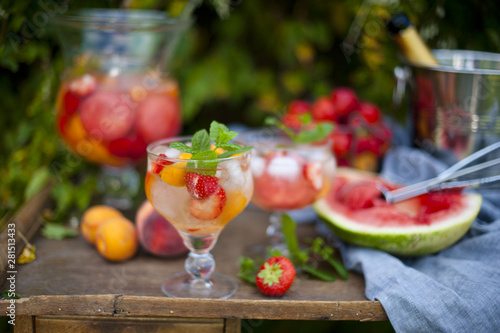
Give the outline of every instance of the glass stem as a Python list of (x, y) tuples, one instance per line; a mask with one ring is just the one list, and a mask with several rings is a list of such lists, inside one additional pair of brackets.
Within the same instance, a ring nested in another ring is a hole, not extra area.
[(272, 248), (282, 247), (284, 243), (284, 238), (282, 230), (282, 220), (281, 213), (275, 212), (273, 213), (272, 213), (269, 219), (270, 223), (266, 231), (266, 233), (270, 240), (270, 244)]
[(198, 253), (190, 252), (185, 262), (185, 268), (188, 273), (191, 277), (193, 281), (202, 279), (206, 282), (209, 282), (210, 277), (213, 272), (215, 268), (215, 261), (212, 255), (208, 252), (204, 253)]
[[(203, 281), (208, 284), (210, 284), (210, 276), (213, 272), (215, 268), (215, 261), (213, 257), (209, 252), (214, 246), (217, 240), (218, 233), (204, 236), (195, 236), (181, 232), (179, 233), (184, 240), (184, 244), (191, 250), (185, 262), (185, 268), (190, 276), (193, 283), (197, 281)], [(209, 288), (209, 285), (204, 286)]]

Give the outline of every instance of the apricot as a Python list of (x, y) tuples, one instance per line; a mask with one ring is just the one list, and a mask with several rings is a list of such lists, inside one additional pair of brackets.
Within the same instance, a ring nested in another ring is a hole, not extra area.
[(170, 223), (170, 222), (157, 212), (147, 199), (140, 207), (136, 215), (136, 225), (138, 232), (139, 241), (142, 247), (148, 252), (155, 255), (165, 257), (171, 257), (178, 256), (187, 252), (187, 250), (182, 239), (175, 228)]
[(225, 225), (240, 213), (245, 208), (247, 204), (247, 200), (241, 191), (236, 192), (227, 195), (227, 200), (223, 210), (222, 211), (220, 217), (219, 217), (222, 224)]
[(97, 229), (95, 237), (96, 237), (95, 242), (97, 249), (103, 257), (111, 261), (121, 261), (129, 259), (136, 254), (138, 246), (138, 241), (137, 232), (134, 224), (129, 220), (122, 216), (113, 218), (107, 220)]
[(161, 179), (166, 183), (172, 186), (181, 187), (186, 185), (185, 177), (186, 169), (187, 162), (178, 162), (173, 164), (165, 166), (161, 173)]
[(99, 226), (104, 223), (107, 219), (111, 218), (120, 217), (124, 216), (116, 209), (112, 207), (104, 205), (97, 205), (87, 209), (83, 215), (81, 221), (81, 226), (80, 224), (81, 231), (85, 239), (90, 243), (95, 245), (95, 234)]

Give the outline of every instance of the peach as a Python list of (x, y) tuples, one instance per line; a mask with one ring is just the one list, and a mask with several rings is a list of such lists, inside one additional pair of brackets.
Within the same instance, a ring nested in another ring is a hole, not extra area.
[(97, 229), (95, 236), (95, 244), (100, 254), (105, 258), (111, 261), (123, 261), (129, 259), (135, 255), (138, 247), (138, 241), (137, 232), (134, 224), (129, 220), (122, 216), (108, 219)]
[(187, 252), (187, 250), (182, 239), (175, 228), (170, 223), (170, 222), (157, 212), (147, 199), (141, 206), (137, 212), (136, 217), (136, 224), (140, 243), (145, 250), (150, 253), (158, 256), (167, 257), (171, 257), (178, 256)]
[(103, 224), (107, 219), (111, 218), (120, 217), (124, 216), (116, 209), (112, 207), (104, 205), (97, 205), (87, 209), (82, 216), (80, 228), (83, 235), (86, 240), (91, 244), (95, 244), (95, 234), (99, 226)]

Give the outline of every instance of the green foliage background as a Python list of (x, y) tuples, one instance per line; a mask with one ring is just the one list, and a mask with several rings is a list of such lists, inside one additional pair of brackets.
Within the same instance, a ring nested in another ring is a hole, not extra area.
[[(188, 134), (216, 119), (222, 122), (240, 122), (250, 126), (260, 126), (266, 113), (283, 110), (286, 104), (297, 98), (313, 99), (328, 93), (336, 86), (351, 86), (361, 97), (377, 104), (389, 115), (401, 119), (401, 110), (392, 110), (393, 69), (398, 63), (397, 49), (385, 31), (384, 20), (393, 14), (402, 10), (408, 13), (431, 48), (453, 48), (500, 52), (500, 24), (496, 16), (500, 5), (493, 1), (441, 1), (419, 0), (414, 1), (306, 0), (275, 1), (257, 0), (214, 0), (200, 3), (193, 13), (195, 23), (182, 40), (172, 66), (172, 73), (180, 82), (184, 116), (184, 132)], [(76, 158), (67, 151), (58, 138), (53, 124), (55, 97), (63, 64), (59, 46), (49, 27), (53, 8), (60, 10), (93, 7), (155, 8), (170, 11), (183, 6), (186, 0), (104, 1), (3, 0), (0, 4), (0, 118), (1, 131), (0, 152), (0, 217), (3, 222), (46, 183), (52, 180), (55, 209), (45, 218), (55, 221), (64, 221), (70, 212), (79, 212), (87, 207), (95, 190), (96, 167)], [(48, 19), (44, 21), (40, 13), (45, 13)]]

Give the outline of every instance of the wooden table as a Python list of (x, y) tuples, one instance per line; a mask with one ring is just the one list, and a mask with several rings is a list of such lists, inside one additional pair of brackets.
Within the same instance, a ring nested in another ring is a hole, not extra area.
[[(131, 260), (121, 263), (111, 263), (102, 258), (81, 236), (58, 241), (35, 236), (34, 243), (37, 247), (37, 260), (25, 265), (17, 265), (16, 292), (23, 297), (16, 301), (16, 332), (182, 332), (240, 332), (242, 319), (377, 321), (388, 319), (379, 301), (368, 301), (364, 295), (364, 282), (363, 277), (352, 272), (348, 281), (322, 282), (299, 274), (291, 289), (282, 298), (271, 298), (261, 295), (255, 286), (245, 283), (236, 276), (239, 269), (237, 261), (240, 255), (256, 244), (264, 242), (268, 214), (260, 211), (248, 209), (230, 223), (223, 231), (212, 253), (216, 261), (216, 271), (233, 277), (239, 285), (237, 293), (229, 300), (171, 298), (164, 296), (159, 287), (167, 276), (184, 270), (184, 256), (176, 259), (164, 259), (151, 256), (141, 251)], [(314, 226), (308, 225), (297, 228), (300, 234), (314, 234)], [(8, 300), (1, 300), (0, 305), (6, 307), (10, 304)], [(8, 289), (5, 283), (1, 290)]]

